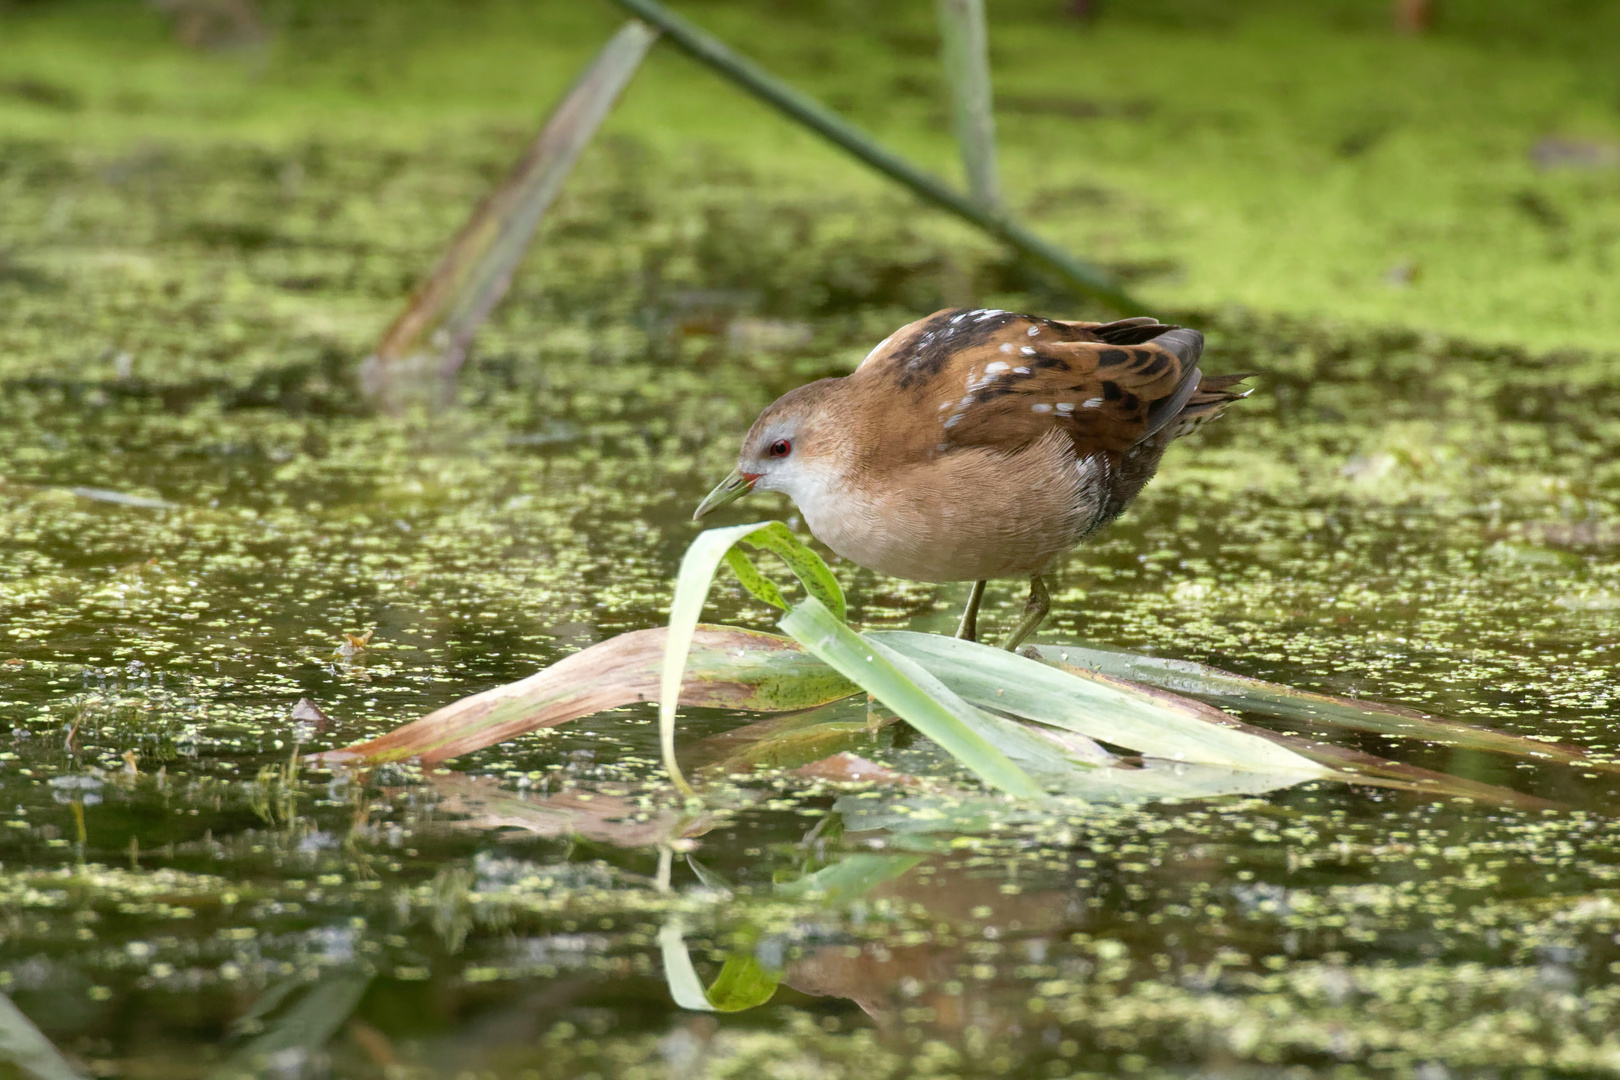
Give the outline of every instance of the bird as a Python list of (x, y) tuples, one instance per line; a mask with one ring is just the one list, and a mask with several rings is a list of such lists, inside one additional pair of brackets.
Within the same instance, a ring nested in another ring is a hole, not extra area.
[(1205, 338), (1198, 331), (1140, 316), (1111, 322), (1064, 321), (997, 309), (948, 308), (911, 322), (877, 344), (850, 375), (821, 379), (790, 391), (763, 410), (744, 438), (736, 469), (704, 498), (693, 515), (696, 520), (756, 490), (786, 493), (811, 533), (839, 556), (884, 575), (930, 582), (974, 582), (955, 636), (977, 641), (978, 612), (987, 580), (1027, 577), (1031, 587), (1023, 615), (1002, 645), (1012, 651), (1039, 628), (1051, 608), (1044, 575), (1059, 557), (1120, 516), (1155, 473), (1168, 444), (1220, 415), (1231, 403), (1247, 396), (1246, 374), (1209, 376), (1198, 368)]

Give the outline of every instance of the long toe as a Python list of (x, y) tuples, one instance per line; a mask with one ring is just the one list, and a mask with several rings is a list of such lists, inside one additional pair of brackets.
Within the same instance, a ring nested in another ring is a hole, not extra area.
[(980, 580), (975, 582), (970, 592), (970, 596), (960, 619), (956, 637), (977, 642), (977, 616), (981, 603), (986, 581)]
[(1050, 609), (1050, 597), (1042, 575), (1034, 575), (1031, 579), (1031, 589), (1023, 617), (1003, 644), (1003, 648), (1009, 651), (1015, 651), (1021, 643), (1036, 631), (1044, 621)]

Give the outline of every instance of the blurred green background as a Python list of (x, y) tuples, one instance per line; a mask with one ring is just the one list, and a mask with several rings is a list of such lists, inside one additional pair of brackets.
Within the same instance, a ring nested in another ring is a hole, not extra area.
[[(1589, 1), (1438, 0), (1425, 30), (1404, 30), (1387, 0), (1292, 3), (1261, 0), (1117, 0), (1082, 6), (1055, 0), (993, 0), (988, 4), (1004, 195), (1044, 234), (1117, 271), (1146, 302), (1173, 313), (1327, 321), (1353, 328), (1395, 328), (1529, 351), (1610, 350), (1620, 327), (1620, 62), (1620, 4)], [(293, 350), (362, 355), (478, 197), (498, 180), (552, 103), (624, 16), (610, 2), (187, 0), (14, 0), (0, 7), (0, 293), (13, 301), (0, 323), (0, 364), (14, 373), (70, 365), (92, 371), (120, 352), (170, 356), (185, 369), (241, 361), (249, 371)], [(912, 199), (664, 45), (656, 48), (574, 179), (532, 269), (549, 304), (575, 310), (622, 302), (646, 306), (650, 276), (664, 289), (748, 289), (764, 312), (883, 310), (882, 317), (1027, 289), (999, 249)], [(839, 0), (705, 0), (677, 5), (688, 16), (924, 165), (959, 179), (932, 4)], [(229, 290), (239, 349), (212, 339), (205, 359), (184, 342), (173, 312), (216, 302)], [(46, 287), (54, 280), (79, 292), (66, 314)]]

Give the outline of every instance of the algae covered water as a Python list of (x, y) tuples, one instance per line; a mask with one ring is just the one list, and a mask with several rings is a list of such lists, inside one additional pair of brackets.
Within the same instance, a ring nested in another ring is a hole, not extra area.
[[(650, 705), (604, 715), (467, 756), (446, 773), (392, 768), (357, 777), (304, 766), (303, 756), (375, 733), (624, 629), (658, 624), (694, 504), (741, 422), (769, 392), (755, 366), (781, 360), (719, 346), (672, 364), (651, 345), (524, 366), (486, 363), (467, 380), (468, 404), (429, 423), (224, 403), (218, 391), (180, 402), (119, 382), (77, 388), (17, 380), (6, 388), (4, 798), (5, 992), (88, 1075), (530, 1076), (633, 1075), (1015, 1075), (1293, 1068), (1411, 1073), (1534, 1065), (1556, 1073), (1605, 1075), (1616, 1069), (1617, 848), (1608, 780), (1479, 754), (1363, 741), (1362, 747), (1550, 798), (1564, 807), (1535, 813), (1342, 785), (1307, 785), (1266, 797), (1109, 807), (1033, 820), (1002, 799), (945, 803), (759, 773), (700, 811), (674, 800), (660, 771)], [(1496, 357), (1445, 357), (1495, 387), (1411, 403), (1438, 418), (1390, 423), (1357, 400), (1365, 372), (1396, 382), (1433, 357), (1418, 343), (1298, 341), (1296, 351), (1339, 349), (1356, 378), (1273, 379), (1198, 444), (1179, 448), (1135, 511), (1064, 567), (1051, 640), (1083, 638), (1611, 750), (1613, 627), (1620, 577), (1610, 526), (1569, 506), (1609, 448), (1557, 415), (1519, 416), (1537, 388)], [(959, 592), (847, 573), (856, 622), (944, 629)], [(685, 956), (705, 986), (728, 965), (781, 973), (769, 1001), (731, 1014), (679, 1009), (666, 974)], [(1232, 328), (1215, 339), (1235, 366), (1281, 350), (1277, 332)], [(748, 716), (696, 712), (682, 741), (693, 759)], [(725, 620), (767, 626), (768, 615), (734, 588), (716, 593)], [(1020, 598), (1007, 586), (993, 614), (1010, 621)], [(874, 735), (871, 757), (902, 752)]]
[[(1321, 782), (1254, 796), (1078, 806), (1038, 814), (1005, 799), (842, 785), (765, 768), (716, 781), (701, 806), (675, 798), (660, 767), (652, 706), (632, 706), (490, 748), (440, 768), (334, 772), (309, 759), (533, 671), (611, 635), (661, 623), (696, 506), (761, 406), (800, 381), (846, 371), (895, 325), (963, 297), (1058, 316), (1085, 314), (980, 244), (923, 221), (910, 203), (868, 189), (776, 190), (746, 163), (617, 131), (592, 150), (459, 385), (454, 407), (393, 420), (366, 411), (352, 369), (450, 231), (527, 135), (497, 123), (407, 149), (254, 129), (238, 139), (80, 145), (64, 125), (163, 111), (138, 96), (39, 105), (10, 124), (0, 172), (0, 985), (0, 1040), (23, 1075), (153, 1078), (1066, 1077), (1083, 1075), (1614, 1076), (1620, 1062), (1620, 847), (1612, 776), (1474, 751), (1294, 729), (1546, 800), (1544, 810)], [(1129, 515), (1061, 566), (1043, 638), (1188, 659), (1308, 689), (1380, 700), (1614, 756), (1620, 585), (1620, 375), (1607, 355), (1464, 343), (1456, 334), (1276, 318), (1214, 305), (1164, 313), (1208, 332), (1207, 371), (1256, 371), (1258, 393), (1171, 454)], [(856, 625), (949, 631), (966, 590), (898, 582), (838, 564)], [(680, 749), (693, 770), (730, 757), (758, 715), (688, 709)], [(773, 614), (733, 585), (716, 587), (711, 618), (766, 629)], [(879, 763), (916, 764), (919, 746), (876, 724), (859, 751)], [(1016, 619), (1022, 595), (999, 583), (982, 616), (995, 629)], [(1105, 194), (1087, 202), (1155, 228), (1128, 197)], [(863, 732), (868, 708), (857, 699), (822, 714)], [(1600, 200), (1604, 178), (1550, 180)], [(1582, 252), (1591, 220), (1557, 234)]]

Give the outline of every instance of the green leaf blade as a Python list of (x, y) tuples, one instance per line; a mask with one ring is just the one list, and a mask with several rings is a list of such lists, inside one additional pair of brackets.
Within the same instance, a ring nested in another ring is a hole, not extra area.
[(479, 327), (505, 293), (531, 241), (573, 169), (637, 71), (659, 32), (633, 19), (618, 30), (554, 108), (545, 125), (503, 184), (479, 205), (450, 244), (430, 276), (418, 286), (361, 370), (361, 382), (367, 393), (393, 407), (400, 405), (406, 382), (436, 368), (443, 375), (454, 375)]
[(697, 973), (684, 939), (685, 924), (677, 914), (660, 929), (659, 941), (666, 985), (674, 1002), (682, 1009), (705, 1012), (737, 1012), (763, 1005), (773, 998), (782, 974), (768, 969), (749, 953), (731, 953), (711, 987), (706, 989)]
[(880, 855), (865, 853), (855, 853), (798, 879), (776, 883), (773, 888), (774, 895), (794, 899), (816, 898), (829, 907), (847, 903), (860, 898), (877, 886), (903, 876), (925, 859), (920, 855)]
[(1614, 773), (1620, 772), (1620, 762), (1597, 757), (1580, 747), (1444, 719), (1403, 706), (1317, 693), (1241, 675), (1191, 661), (1141, 655), (1083, 645), (1044, 645), (1035, 646), (1043, 662), (1087, 668), (1102, 674), (1154, 686), (1178, 694), (1191, 694), (1240, 710), (1275, 716), (1286, 720), (1372, 732), (1393, 737), (1413, 739)]
[(746, 590), (757, 599), (785, 611), (789, 606), (779, 588), (763, 574), (749, 557), (734, 545), (725, 552), (724, 560)]
[(778, 555), (801, 582), (809, 595), (815, 597), (841, 621), (847, 621), (847, 604), (841, 587), (823, 560), (804, 544), (782, 522), (771, 522), (764, 528), (747, 536), (743, 542)]
[(874, 632), (869, 637), (914, 660), (965, 699), (1163, 759), (1249, 770), (1319, 775), (1325, 771), (1320, 765), (1271, 740), (1242, 729), (1234, 720), (1229, 726), (1111, 683), (1088, 679), (1009, 652), (965, 640), (905, 631)]
[[(689, 796), (695, 793), (680, 771), (674, 748), (675, 715), (688, 653), (707, 595), (720, 562), (725, 560), (737, 572), (738, 564), (727, 560), (733, 546), (745, 539), (780, 556), (802, 583), (810, 596), (824, 603), (829, 600), (841, 619), (845, 606), (841, 588), (823, 561), (779, 521), (767, 521), (705, 531), (695, 538), (684, 554), (677, 577), (675, 595), (672, 602), (659, 695), (659, 724), (661, 752), (666, 770), (677, 789)], [(738, 576), (753, 591), (746, 576), (752, 570), (754, 586), (766, 581), (750, 563)], [(785, 603), (773, 584), (767, 583), (779, 602)]]
[(659, 944), (666, 985), (672, 998), (678, 1007), (691, 1011), (711, 1012), (718, 1011), (710, 1001), (695, 968), (684, 940), (685, 926), (680, 917), (675, 914), (659, 931)]
[(996, 144), (986, 24), (983, 0), (936, 0), (941, 34), (941, 57), (954, 102), (956, 136), (971, 196), (983, 206), (994, 208), (1000, 203), (996, 173)]
[(715, 573), (726, 554), (737, 541), (771, 523), (758, 522), (726, 528), (707, 530), (699, 534), (685, 552), (677, 575), (675, 595), (671, 604), (667, 638), (659, 692), (660, 745), (664, 764), (673, 784), (685, 795), (695, 794), (682, 774), (675, 756), (674, 725), (682, 678), (693, 637)]
[[(1045, 791), (1018, 765), (964, 721), (962, 714), (972, 708), (919, 668), (857, 634), (812, 596), (789, 610), (778, 625), (820, 660), (868, 691), (883, 704), (942, 747), (990, 786), (1020, 797), (1039, 797)], [(918, 675), (933, 686), (919, 685)]]
[(706, 998), (717, 1012), (737, 1012), (766, 1004), (774, 995), (780, 980), (780, 973), (769, 970), (750, 953), (733, 953), (727, 959), (720, 972), (706, 992)]
[(14, 1066), (22, 1075), (34, 1080), (83, 1080), (82, 1076), (7, 995), (0, 994), (0, 1061)]

